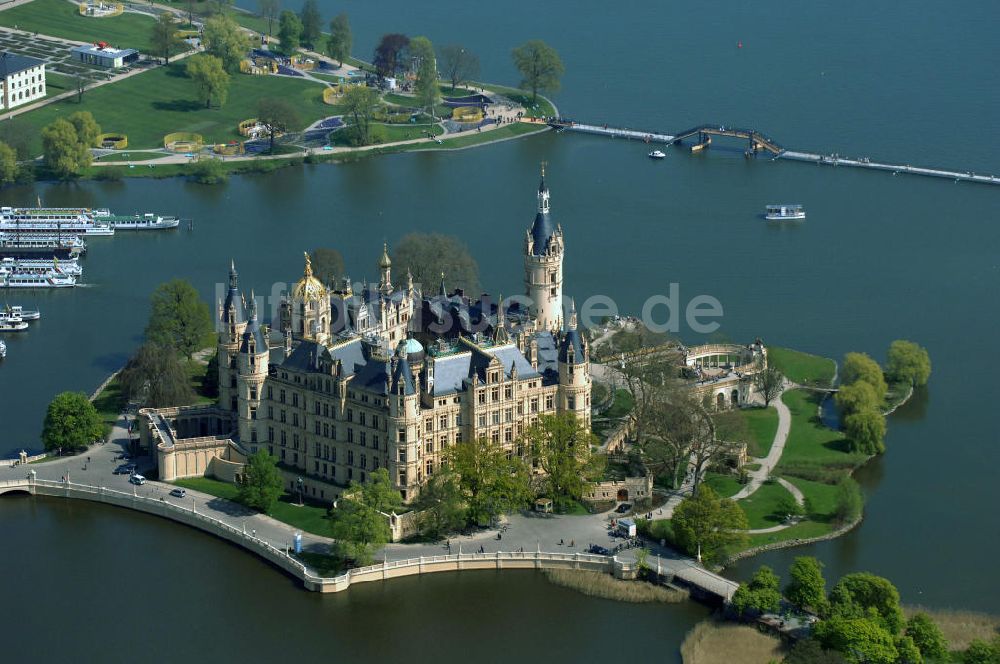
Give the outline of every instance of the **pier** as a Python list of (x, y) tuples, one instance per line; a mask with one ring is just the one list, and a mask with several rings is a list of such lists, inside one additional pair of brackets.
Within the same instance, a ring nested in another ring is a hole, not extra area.
[(933, 168), (874, 161), (868, 158), (849, 158), (834, 154), (827, 155), (787, 149), (773, 139), (754, 129), (731, 127), (715, 124), (704, 124), (674, 133), (630, 129), (582, 123), (562, 118), (553, 118), (548, 124), (559, 131), (570, 131), (654, 143), (677, 145), (688, 139), (697, 139), (690, 151), (699, 152), (709, 148), (715, 135), (736, 138), (747, 142), (746, 156), (751, 157), (763, 153), (771, 155), (773, 159), (784, 159), (821, 165), (851, 167), (890, 172), (894, 175), (908, 174), (950, 179), (956, 182), (970, 182), (984, 184), (1000, 185), (1000, 177), (990, 174), (939, 168)]

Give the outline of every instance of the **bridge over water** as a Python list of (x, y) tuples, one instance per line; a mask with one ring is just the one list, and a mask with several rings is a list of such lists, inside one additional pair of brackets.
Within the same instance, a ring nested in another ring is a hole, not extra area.
[(548, 124), (559, 131), (571, 131), (659, 144), (680, 145), (683, 141), (696, 138), (692, 151), (707, 149), (711, 144), (713, 137), (728, 137), (747, 141), (746, 155), (751, 157), (765, 152), (775, 159), (785, 159), (822, 165), (850, 167), (891, 172), (893, 175), (908, 174), (951, 179), (957, 182), (963, 181), (984, 184), (1000, 185), (1000, 177), (966, 170), (924, 167), (870, 160), (866, 158), (845, 158), (833, 153), (829, 155), (788, 149), (756, 129), (729, 127), (719, 124), (704, 124), (674, 133), (633, 129), (583, 123), (563, 118), (554, 118)]

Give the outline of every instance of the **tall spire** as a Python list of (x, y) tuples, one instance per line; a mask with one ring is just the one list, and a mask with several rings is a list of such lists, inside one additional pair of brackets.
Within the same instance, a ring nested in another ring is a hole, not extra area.
[(447, 297), (447, 291), (445, 285), (445, 273), (442, 271), (440, 274), (440, 286), (439, 295), (443, 297)]
[(256, 321), (257, 317), (257, 309), (255, 296), (253, 288), (251, 292), (249, 307), (249, 320)]
[(577, 316), (575, 308), (575, 302), (572, 298), (569, 301), (569, 314), (567, 324), (567, 330), (577, 330)]
[(229, 280), (230, 288), (233, 289), (237, 288), (238, 278), (238, 274), (235, 267), (235, 263), (234, 259), (231, 259), (231, 267), (229, 273)]
[(304, 252), (305, 263), (304, 276), (308, 278), (313, 276), (313, 272), (311, 263), (311, 259), (308, 252)]

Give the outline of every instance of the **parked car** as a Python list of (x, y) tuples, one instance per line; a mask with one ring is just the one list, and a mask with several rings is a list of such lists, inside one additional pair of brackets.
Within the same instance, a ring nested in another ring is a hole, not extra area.
[(143, 485), (146, 481), (145, 477), (141, 475), (137, 474), (132, 474), (129, 479), (129, 482), (138, 485)]
[(181, 498), (185, 497), (186, 494), (186, 490), (182, 488), (175, 488), (170, 491), (170, 495), (174, 497)]
[(600, 555), (609, 555), (610, 551), (606, 548), (602, 546), (596, 544), (592, 544), (589, 549), (589, 553)]
[(629, 503), (623, 503), (617, 507), (615, 511), (618, 513), (624, 514), (628, 512), (632, 509), (632, 505)]
[(135, 467), (128, 464), (123, 464), (118, 466), (117, 466), (113, 472), (113, 474), (118, 475), (125, 474), (127, 475), (132, 473)]

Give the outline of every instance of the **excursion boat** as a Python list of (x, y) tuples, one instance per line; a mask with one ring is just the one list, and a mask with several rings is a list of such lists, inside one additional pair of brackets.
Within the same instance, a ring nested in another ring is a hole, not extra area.
[(806, 216), (803, 206), (798, 204), (786, 204), (782, 205), (767, 205), (765, 212), (765, 219), (778, 221), (781, 220), (804, 220)]
[(654, 159), (662, 159), (666, 157), (666, 153), (660, 150), (654, 150), (648, 154), (648, 157)]
[[(5, 307), (6, 315), (9, 317), (14, 317), (26, 321), (31, 321), (40, 319), (40, 311), (36, 310), (24, 310), (22, 305), (9, 305)], [(0, 312), (0, 316), (4, 315), (4, 312)]]
[(17, 272), (10, 274), (4, 274), (0, 275), (0, 288), (59, 288), (72, 287), (76, 286), (76, 278), (72, 276), (55, 274), (54, 273), (42, 274), (26, 272)]
[(19, 233), (60, 233), (67, 232), (73, 234), (99, 236), (109, 236), (114, 234), (114, 229), (109, 224), (97, 222), (94, 213), (90, 210), (75, 208), (24, 208), (0, 207), (0, 231), (11, 231)]
[(50, 272), (69, 275), (78, 277), (82, 276), (83, 269), (75, 257), (61, 261), (57, 258), (19, 259), (12, 257), (5, 257), (0, 260), (0, 273), (20, 271), (43, 272)]
[(28, 323), (19, 318), (9, 317), (4, 313), (0, 312), (0, 333), (9, 332), (20, 332), (26, 330), (28, 327)]
[(6, 351), (7, 351), (5, 343), (1, 340), (0, 341), (0, 359), (4, 359), (6, 356)]
[(106, 221), (113, 230), (153, 230), (173, 228), (178, 226), (180, 221), (177, 217), (156, 215), (152, 213), (129, 215), (113, 215), (109, 213), (104, 215), (97, 214), (96, 218)]
[(66, 259), (73, 258), (86, 252), (86, 245), (82, 238), (75, 235), (45, 235), (10, 233), (0, 232), (0, 256), (19, 258), (55, 258)]

